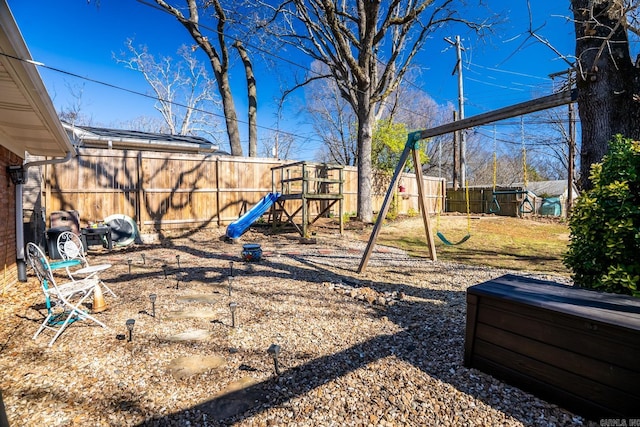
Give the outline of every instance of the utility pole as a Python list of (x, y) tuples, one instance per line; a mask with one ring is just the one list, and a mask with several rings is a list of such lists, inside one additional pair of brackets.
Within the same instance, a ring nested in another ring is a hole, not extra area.
[[(453, 164), (452, 185), (454, 190), (459, 190), (459, 180), (458, 176), (459, 166), (459, 160), (458, 137), (460, 132), (453, 132)], [(453, 122), (457, 121), (457, 111), (453, 111)]]
[[(574, 103), (570, 102), (568, 105), (569, 130), (568, 135), (567, 182), (567, 190), (566, 211), (567, 217), (571, 211), (572, 205), (575, 163), (576, 137), (576, 115)], [(562, 90), (572, 91), (575, 81), (574, 75), (575, 69), (569, 69), (566, 71), (550, 74), (551, 79), (566, 75), (568, 80), (563, 84)]]
[(569, 106), (569, 162), (568, 173), (567, 202), (567, 216), (570, 213), (573, 206), (573, 178), (575, 165), (576, 139), (576, 112), (572, 102)]
[[(573, 189), (574, 177), (575, 150), (576, 142), (576, 119), (574, 103), (568, 104), (569, 123), (568, 172), (568, 183), (566, 207), (568, 216), (572, 208)], [(573, 70), (568, 70), (569, 80), (569, 87), (571, 88), (573, 84)]]
[[(459, 120), (463, 120), (465, 118), (464, 105), (464, 93), (462, 69), (462, 52), (464, 49), (461, 45), (460, 36), (457, 35), (454, 42), (448, 38), (443, 39), (448, 43), (456, 47), (456, 52), (457, 62), (452, 75), (457, 72), (458, 76), (458, 92), (459, 114)], [(460, 181), (462, 186), (466, 185), (467, 176), (466, 175), (466, 135), (464, 130), (460, 130), (459, 138), (460, 144)]]

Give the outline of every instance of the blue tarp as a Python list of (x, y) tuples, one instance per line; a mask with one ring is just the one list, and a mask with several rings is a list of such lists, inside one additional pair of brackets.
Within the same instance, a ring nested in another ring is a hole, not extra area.
[(266, 212), (275, 202), (280, 197), (280, 193), (269, 193), (264, 197), (254, 206), (247, 212), (227, 227), (226, 235), (228, 238), (235, 239), (240, 237), (251, 225), (254, 222)]

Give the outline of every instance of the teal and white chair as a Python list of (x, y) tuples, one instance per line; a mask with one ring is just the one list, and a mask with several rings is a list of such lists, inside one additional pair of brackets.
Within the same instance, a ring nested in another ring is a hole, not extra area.
[(27, 243), (27, 254), (28, 260), (40, 283), (45, 299), (47, 313), (42, 324), (33, 336), (34, 341), (40, 333), (46, 329), (55, 331), (55, 334), (47, 346), (51, 346), (70, 324), (78, 320), (91, 320), (102, 327), (107, 328), (105, 324), (89, 314), (82, 304), (92, 296), (96, 286), (99, 286), (99, 280), (94, 278), (83, 279), (69, 282), (59, 285), (56, 281), (51, 267), (43, 251), (35, 243)]
[[(112, 264), (104, 263), (105, 264), (90, 265), (85, 254), (85, 249), (79, 236), (74, 233), (69, 231), (65, 231), (58, 236), (56, 244), (59, 253), (62, 257), (64, 262), (70, 263), (65, 267), (69, 276), (73, 281), (81, 279), (87, 279), (94, 278), (98, 280), (103, 288), (113, 296), (117, 296), (100, 278), (98, 273), (112, 267)], [(75, 270), (72, 269), (74, 261), (81, 267)]]

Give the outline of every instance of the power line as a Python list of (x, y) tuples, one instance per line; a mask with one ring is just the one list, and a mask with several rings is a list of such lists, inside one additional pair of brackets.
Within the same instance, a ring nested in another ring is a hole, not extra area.
[[(293, 61), (276, 54), (273, 51), (264, 49), (258, 46), (240, 39), (230, 34), (223, 34), (218, 30), (210, 27), (205, 24), (198, 23), (199, 27), (216, 34), (225, 36), (234, 41), (242, 42), (248, 47), (256, 50), (266, 55), (286, 63), (297, 67), (308, 73), (318, 76), (322, 75), (298, 62)], [(169, 15), (175, 18), (175, 16), (159, 5), (150, 3), (145, 0), (135, 0), (139, 3)], [(431, 95), (418, 85), (408, 80), (402, 80), (422, 92), (431, 97)], [(415, 111), (396, 105), (395, 107), (406, 112), (415, 113)], [(394, 105), (385, 101), (380, 103), (383, 104), (381, 105), (394, 107)], [(382, 60), (376, 57), (375, 60), (381, 64), (386, 65)], [(356, 88), (355, 90), (360, 93), (364, 93), (362, 91)], [(424, 116), (423, 117), (428, 118), (428, 116)], [(451, 100), (445, 100), (448, 102)]]
[(491, 71), (499, 72), (524, 77), (546, 81), (550, 81), (548, 77), (544, 77), (532, 75), (524, 73), (512, 71), (491, 67), (483, 66), (479, 64), (469, 62), (468, 64), (469, 70), (471, 65), (475, 67), (482, 68)]
[[(114, 89), (135, 95), (181, 107), (220, 118), (226, 118), (221, 114), (199, 108), (188, 106), (178, 102), (165, 99), (121, 86), (84, 76), (45, 64), (41, 62), (17, 57), (1, 52), (0, 53), (2, 56), (27, 63), (72, 77)], [(258, 125), (256, 126), (262, 129), (267, 130), (305, 139), (310, 139), (307, 137), (278, 129), (274, 129), (266, 126)], [(248, 124), (248, 122), (241, 119), (236, 118), (237, 123)]]

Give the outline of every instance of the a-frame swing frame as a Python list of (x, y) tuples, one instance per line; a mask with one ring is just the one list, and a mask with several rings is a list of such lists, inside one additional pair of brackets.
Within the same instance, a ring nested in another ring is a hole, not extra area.
[(409, 133), (408, 138), (390, 183), (367, 246), (357, 272), (360, 273), (366, 268), (383, 222), (389, 210), (394, 192), (410, 154), (411, 154), (414, 163), (418, 192), (419, 207), (421, 212), (429, 250), (430, 260), (436, 261), (437, 257), (433, 235), (430, 223), (430, 218), (427, 209), (421, 161), (419, 151), (422, 131)]
[(577, 89), (572, 89), (488, 112), (426, 130), (410, 133), (407, 141), (393, 176), (374, 227), (357, 272), (360, 273), (365, 270), (374, 247), (383, 221), (388, 212), (394, 190), (410, 153), (413, 155), (419, 194), (419, 204), (423, 219), (431, 260), (436, 261), (437, 257), (428, 213), (426, 207), (421, 165), (418, 152), (420, 140), (429, 138), (513, 117), (556, 107), (574, 102), (577, 98)]

